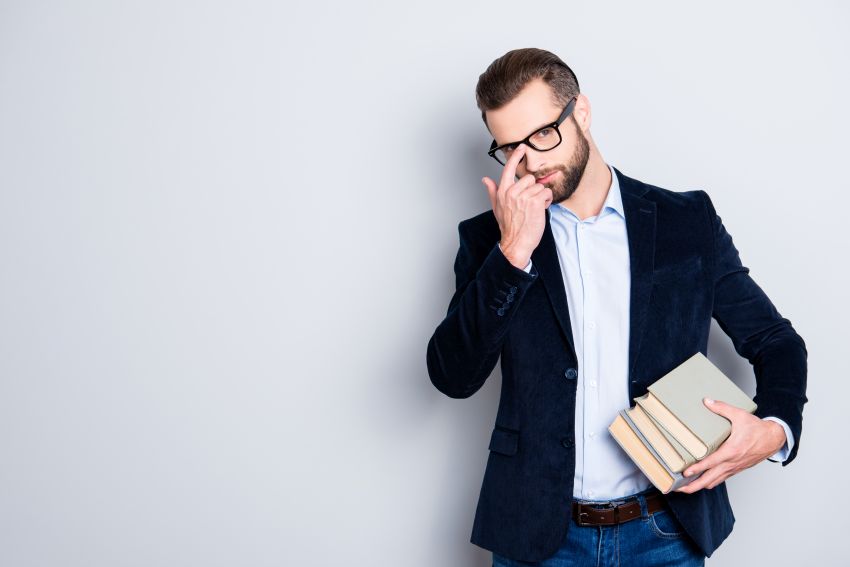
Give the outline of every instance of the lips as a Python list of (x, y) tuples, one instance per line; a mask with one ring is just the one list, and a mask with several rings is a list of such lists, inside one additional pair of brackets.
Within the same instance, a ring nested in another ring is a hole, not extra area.
[(553, 172), (546, 176), (541, 178), (537, 178), (536, 182), (540, 183), (544, 183), (550, 181), (553, 176), (554, 176), (556, 172)]

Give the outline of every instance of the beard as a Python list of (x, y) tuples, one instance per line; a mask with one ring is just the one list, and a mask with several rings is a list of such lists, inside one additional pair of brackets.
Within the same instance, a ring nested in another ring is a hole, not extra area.
[(559, 182), (545, 183), (544, 186), (549, 186), (553, 194), (552, 204), (557, 204), (567, 199), (574, 194), (584, 174), (589, 156), (589, 145), (587, 140), (581, 131), (573, 117), (570, 117), (575, 129), (577, 136), (577, 145), (568, 165), (559, 165), (554, 169), (562, 171), (562, 178)]

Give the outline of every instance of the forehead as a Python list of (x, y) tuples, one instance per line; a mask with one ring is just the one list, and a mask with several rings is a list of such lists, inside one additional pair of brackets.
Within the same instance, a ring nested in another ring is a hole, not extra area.
[(499, 145), (522, 139), (538, 128), (557, 119), (561, 109), (557, 105), (551, 87), (540, 78), (529, 82), (515, 98), (499, 109), (486, 111), (487, 121), (491, 134)]

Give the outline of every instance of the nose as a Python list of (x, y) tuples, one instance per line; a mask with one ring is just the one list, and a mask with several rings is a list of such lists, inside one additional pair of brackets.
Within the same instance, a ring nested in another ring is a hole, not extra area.
[(523, 159), (520, 164), (524, 165), (527, 172), (537, 172), (544, 168), (545, 160), (542, 152), (535, 150), (529, 146), (526, 149)]

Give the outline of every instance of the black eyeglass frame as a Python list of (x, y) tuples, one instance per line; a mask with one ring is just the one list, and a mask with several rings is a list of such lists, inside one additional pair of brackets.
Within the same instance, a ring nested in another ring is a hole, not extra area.
[[(572, 112), (576, 103), (577, 97), (573, 97), (564, 109), (557, 120), (539, 128), (522, 140), (496, 146), (496, 141), (494, 138), (487, 153), (501, 165), (505, 165), (496, 155), (497, 151), (508, 146), (517, 146), (523, 142), (530, 147), (538, 151), (549, 151), (560, 145), (563, 139), (558, 127), (567, 119)], [(553, 146), (545, 150), (536, 147), (529, 139), (537, 133), (546, 128), (554, 128), (559, 138), (558, 142)]]

